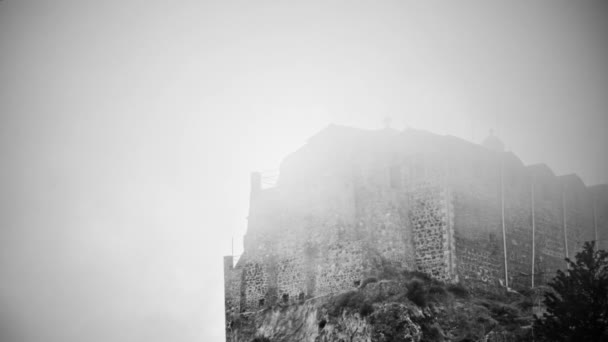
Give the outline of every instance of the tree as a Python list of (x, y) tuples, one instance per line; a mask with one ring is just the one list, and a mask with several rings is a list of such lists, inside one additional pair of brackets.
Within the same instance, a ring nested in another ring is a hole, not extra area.
[(543, 341), (574, 341), (578, 342), (589, 341), (608, 341), (608, 252), (603, 250), (596, 250), (594, 242), (586, 242), (582, 251), (576, 254), (575, 261), (566, 258), (568, 268), (565, 272), (558, 270), (556, 275), (548, 284), (552, 291), (545, 292), (544, 301), (547, 311), (542, 317), (535, 317), (534, 324), (534, 336)]

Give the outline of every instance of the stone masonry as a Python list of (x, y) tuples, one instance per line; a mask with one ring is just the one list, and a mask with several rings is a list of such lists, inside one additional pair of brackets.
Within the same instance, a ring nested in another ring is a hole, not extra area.
[(451, 282), (460, 281), (471, 287), (491, 289), (501, 285), (518, 289), (541, 285), (553, 276), (556, 270), (565, 267), (564, 257), (573, 257), (585, 241), (597, 240), (600, 248), (608, 248), (608, 185), (587, 186), (575, 175), (557, 176), (545, 165), (524, 166), (514, 154), (504, 151), (498, 139), (492, 136), (480, 146), (457, 138), (409, 129), (401, 132), (389, 129), (373, 131), (331, 125), (310, 139), (308, 143), (283, 161), (276, 186), (262, 190), (260, 174), (252, 174), (251, 203), (243, 254), (235, 266), (231, 256), (224, 259), (226, 315), (229, 330), (231, 313), (254, 311), (279, 302), (288, 304), (357, 287), (365, 278), (378, 275), (378, 265), (387, 263), (401, 268), (423, 271), (440, 280)]

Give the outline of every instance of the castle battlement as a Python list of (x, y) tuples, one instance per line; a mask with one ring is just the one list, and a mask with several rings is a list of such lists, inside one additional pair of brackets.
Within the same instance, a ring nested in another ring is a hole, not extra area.
[(283, 161), (276, 184), (265, 189), (261, 173), (252, 174), (250, 213), (243, 254), (235, 266), (232, 257), (224, 257), (226, 314), (255, 310), (279, 302), (289, 303), (355, 288), (367, 277), (374, 276), (387, 264), (406, 269), (423, 271), (438, 279), (449, 282), (461, 281), (468, 286), (489, 289), (501, 286), (528, 288), (546, 283), (558, 269), (565, 267), (564, 257), (573, 257), (585, 241), (597, 240), (600, 248), (608, 249), (608, 185), (587, 187), (577, 175), (556, 176), (545, 164), (525, 166), (517, 156), (503, 150), (496, 138), (481, 146), (450, 136), (442, 136), (411, 129), (400, 132), (391, 129), (367, 130), (332, 125), (310, 138), (308, 143)]

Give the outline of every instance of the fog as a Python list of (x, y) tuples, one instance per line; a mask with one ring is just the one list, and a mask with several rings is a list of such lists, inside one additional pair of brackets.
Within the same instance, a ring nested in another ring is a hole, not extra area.
[(386, 2), (156, 1), (56, 1), (0, 0), (0, 155), (0, 332), (2, 341), (48, 342), (115, 341), (224, 341), (222, 255), (240, 252), (246, 225), (250, 171), (276, 169), (283, 157), (305, 143), (307, 138), (331, 123), (374, 129), (381, 128), (385, 117), (392, 118), (392, 128), (412, 127), (480, 142), (493, 127), (505, 144), (527, 164), (545, 162), (558, 174), (578, 173), (588, 185), (608, 182), (608, 6), (598, 1), (458, 2)]

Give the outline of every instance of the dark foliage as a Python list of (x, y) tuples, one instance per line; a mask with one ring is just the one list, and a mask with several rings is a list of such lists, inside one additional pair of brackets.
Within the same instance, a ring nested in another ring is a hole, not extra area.
[(371, 315), (369, 319), (374, 328), (373, 330), (372, 341), (384, 341), (391, 342), (404, 341), (403, 337), (405, 332), (408, 327), (408, 321), (404, 319), (402, 308), (398, 303), (392, 303), (372, 315)]
[(365, 302), (361, 304), (359, 308), (359, 313), (361, 317), (365, 317), (371, 314), (374, 310), (373, 306), (369, 303), (367, 302)]
[(520, 310), (524, 311), (528, 311), (532, 309), (534, 305), (534, 303), (532, 297), (531, 298), (532, 295), (528, 296), (526, 296), (520, 300), (514, 303)]
[(340, 316), (343, 310), (349, 307), (349, 303), (352, 297), (353, 297), (358, 293), (355, 291), (351, 291), (342, 293), (334, 297), (331, 302), (330, 308), (328, 312), (330, 316), (336, 317)]
[(422, 281), (415, 279), (410, 282), (406, 285), (408, 290), (406, 295), (409, 300), (420, 307), (423, 307), (427, 305), (428, 297), (428, 293), (425, 285)]
[(272, 342), (269, 338), (265, 337), (261, 336), (263, 337), (258, 337), (254, 338), (251, 342)]
[(431, 301), (440, 302), (444, 302), (448, 299), (448, 294), (444, 287), (437, 285), (431, 285), (428, 291), (428, 297)]
[(422, 338), (421, 342), (438, 342), (443, 341), (445, 340), (441, 327), (436, 323), (432, 324), (422, 324), (421, 329), (422, 327)]
[(419, 271), (404, 271), (403, 274), (406, 280), (414, 279), (418, 279), (426, 283), (430, 283), (434, 281), (432, 277), (426, 273)]
[(378, 280), (378, 279), (374, 277), (371, 277), (364, 279), (360, 286), (361, 289), (365, 288), (368, 284), (377, 282)]
[(325, 319), (321, 319), (321, 320), (318, 324), (319, 329), (323, 329), (326, 326), (327, 322)]
[(361, 292), (357, 291), (350, 291), (341, 294), (335, 297), (331, 302), (328, 310), (328, 314), (333, 317), (337, 317), (341, 315), (344, 310), (352, 311), (353, 312), (357, 312), (363, 317), (364, 317), (370, 314), (374, 311), (373, 307), (368, 299)]
[(456, 284), (450, 284), (446, 287), (447, 291), (451, 293), (455, 296), (461, 298), (468, 298), (469, 296), (469, 292), (462, 284), (458, 283)]
[(492, 317), (488, 309), (482, 306), (473, 305), (456, 310), (450, 312), (451, 320), (450, 318), (451, 328), (452, 340), (461, 342), (468, 341), (479, 341), (483, 339), (486, 334), (494, 329), (498, 324)]
[(507, 303), (504, 303), (488, 299), (479, 299), (475, 301), (475, 303), (484, 307), (488, 310), (492, 318), (500, 323), (503, 327), (514, 328), (518, 326), (518, 322), (517, 321), (521, 314), (520, 310), (516, 307)]
[(545, 292), (544, 301), (547, 311), (543, 317), (536, 317), (534, 324), (534, 333), (537, 340), (546, 341), (608, 341), (608, 252), (601, 250), (596, 250), (594, 243), (586, 242), (582, 251), (576, 254), (575, 261), (566, 258), (568, 270), (564, 272), (560, 270), (555, 277), (548, 284), (552, 291)]

